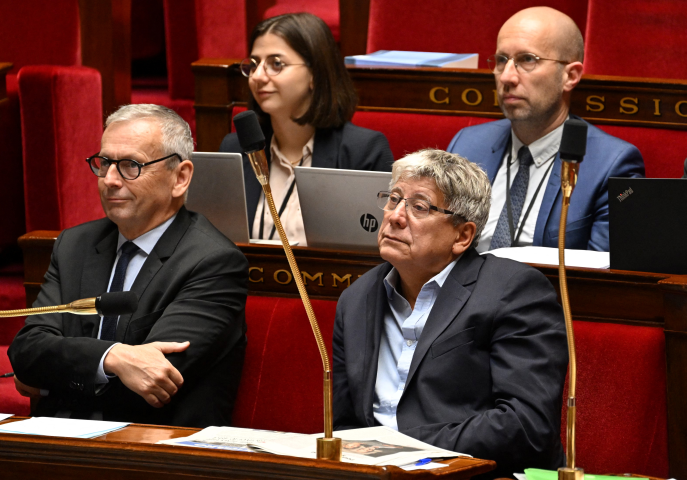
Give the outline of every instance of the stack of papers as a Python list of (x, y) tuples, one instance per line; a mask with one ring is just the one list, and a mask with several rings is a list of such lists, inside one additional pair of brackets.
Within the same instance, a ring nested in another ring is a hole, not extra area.
[(74, 438), (92, 438), (106, 434), (123, 428), (130, 423), (102, 421), (85, 420), (45, 417), (35, 417), (26, 420), (0, 425), (0, 433), (7, 433), (50, 436)]
[[(559, 266), (558, 248), (531, 246), (525, 247), (513, 247), (497, 249), (485, 252), (482, 254), (491, 254), (503, 258), (507, 258), (524, 263), (530, 263)], [(565, 265), (568, 267), (578, 267), (602, 269), (608, 269), (610, 265), (610, 256), (609, 252), (602, 252), (586, 250), (581, 250), (565, 249)]]
[(478, 54), (464, 54), (410, 51), (393, 51), (382, 50), (366, 55), (345, 56), (345, 64), (349, 65), (362, 66), (401, 67), (431, 67), (454, 68), (465, 68), (476, 69), (478, 65)]
[(0, 413), (0, 421), (2, 421), (13, 416), (13, 414), (6, 414)]

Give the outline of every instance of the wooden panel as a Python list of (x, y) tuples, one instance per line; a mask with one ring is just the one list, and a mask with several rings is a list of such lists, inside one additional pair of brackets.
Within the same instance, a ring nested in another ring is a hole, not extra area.
[(81, 37), (82, 64), (96, 69), (101, 72), (103, 93), (103, 112), (105, 116), (115, 111), (117, 107), (131, 102), (131, 0), (79, 0), (79, 6)]
[(342, 56), (347, 56), (365, 54), (367, 47), (367, 39), (369, 18), (370, 0), (339, 0), (340, 30), (340, 47)]
[[(451, 115), (470, 115), (497, 119), (503, 117), (497, 103), (493, 74), (487, 70), (474, 70), (431, 68), (384, 68), (348, 67), (359, 96), (358, 110)], [(624, 125), (687, 130), (687, 81), (585, 75), (573, 93), (571, 111), (594, 124)], [(212, 132), (205, 132), (201, 144), (199, 131), (199, 150), (210, 151), (230, 131), (231, 107), (238, 104), (245, 105), (248, 97), (247, 82), (236, 67), (230, 67), (230, 60), (214, 59), (202, 59), (192, 64), (196, 82), (196, 112), (199, 125), (216, 125)], [(225, 115), (219, 123), (217, 115)], [(213, 81), (206, 81), (206, 77), (211, 77)]]
[(282, 478), (303, 479), (386, 479), (393, 480), (468, 479), (475, 475), (493, 470), (494, 461), (464, 458), (445, 461), (450, 466), (434, 471), (405, 472), (397, 467), (378, 467), (264, 454), (154, 445), (159, 440), (188, 436), (199, 429), (142, 425), (132, 425), (120, 430), (91, 440), (0, 434), (0, 467), (4, 478), (41, 479), (119, 479), (123, 478), (136, 480), (237, 478), (244, 479)]

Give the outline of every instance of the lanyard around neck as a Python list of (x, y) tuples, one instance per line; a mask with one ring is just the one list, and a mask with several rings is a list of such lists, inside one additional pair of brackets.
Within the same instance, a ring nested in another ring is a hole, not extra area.
[[(294, 189), (295, 185), (295, 172), (294, 174), (294, 178), (291, 183), (278, 212), (278, 216), (281, 217), (286, 207)], [(265, 198), (263, 194), (263, 206), (259, 229), (259, 239), (263, 239), (264, 221), (266, 205)], [(276, 223), (274, 223), (268, 240), (272, 240), (276, 231)], [(302, 166), (305, 156), (303, 156), (297, 166)]]
[[(508, 144), (507, 172), (506, 197), (507, 212), (511, 242), (511, 246), (516, 246), (522, 232), (527, 219), (537, 198), (543, 184), (548, 177), (554, 162), (551, 162), (539, 184), (526, 210), (518, 229), (517, 234), (516, 235), (515, 230), (510, 193), (511, 184), (510, 179), (510, 165), (512, 161), (512, 138)], [(547, 159), (544, 163), (550, 162), (557, 154), (559, 152), (555, 152), (552, 156)]]

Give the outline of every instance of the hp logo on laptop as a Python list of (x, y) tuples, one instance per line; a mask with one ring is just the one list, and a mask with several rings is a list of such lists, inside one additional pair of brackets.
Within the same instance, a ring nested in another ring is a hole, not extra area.
[(377, 219), (372, 214), (366, 213), (368, 214), (363, 214), (360, 218), (360, 223), (363, 229), (368, 232), (374, 232), (378, 229), (379, 223)]

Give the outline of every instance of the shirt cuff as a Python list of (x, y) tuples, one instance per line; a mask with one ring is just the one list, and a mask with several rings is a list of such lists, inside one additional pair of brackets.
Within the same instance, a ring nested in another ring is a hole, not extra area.
[(97, 385), (107, 384), (110, 378), (115, 378), (117, 375), (107, 375), (104, 370), (104, 360), (106, 356), (107, 356), (109, 352), (114, 346), (119, 344), (119, 342), (109, 347), (105, 352), (101, 358), (96, 376), (95, 383)]

